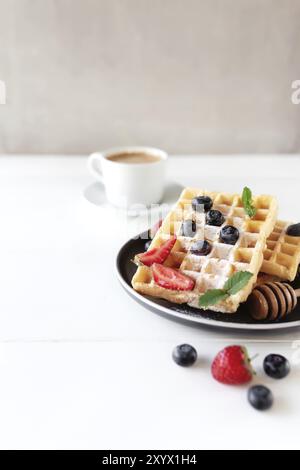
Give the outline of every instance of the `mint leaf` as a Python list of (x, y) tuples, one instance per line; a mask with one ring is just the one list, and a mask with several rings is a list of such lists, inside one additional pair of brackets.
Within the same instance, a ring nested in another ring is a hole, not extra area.
[(199, 307), (205, 308), (216, 304), (230, 296), (234, 295), (246, 286), (253, 275), (251, 272), (245, 271), (241, 271), (236, 273), (228, 279), (225, 284), (223, 289), (213, 289), (209, 290), (203, 295), (199, 297)]
[(218, 303), (222, 300), (228, 297), (228, 296), (227, 292), (223, 289), (212, 289), (210, 290), (209, 290), (203, 295), (199, 298), (199, 306), (205, 308), (211, 306), (209, 305), (214, 305)]
[(252, 199), (252, 194), (251, 190), (247, 187), (246, 186), (243, 190), (242, 197), (242, 201), (244, 208), (245, 211), (250, 218), (254, 217), (256, 215), (257, 209), (254, 207)]
[(231, 276), (225, 284), (224, 286), (224, 290), (226, 291), (228, 295), (234, 295), (246, 286), (253, 275), (251, 272), (245, 271), (239, 271), (241, 272), (237, 272), (232, 276)]

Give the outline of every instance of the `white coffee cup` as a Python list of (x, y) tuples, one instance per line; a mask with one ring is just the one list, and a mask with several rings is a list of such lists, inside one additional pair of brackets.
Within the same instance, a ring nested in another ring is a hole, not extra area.
[[(104, 184), (108, 201), (115, 206), (125, 208), (135, 205), (140, 205), (149, 206), (160, 202), (163, 196), (165, 184), (165, 180), (167, 153), (159, 149), (148, 147), (121, 147), (106, 150), (102, 152), (98, 152), (91, 154), (88, 160), (88, 168), (90, 172), (96, 179)], [(150, 156), (149, 161), (144, 161), (137, 163), (127, 162), (125, 157), (121, 162), (123, 156), (140, 155)]]

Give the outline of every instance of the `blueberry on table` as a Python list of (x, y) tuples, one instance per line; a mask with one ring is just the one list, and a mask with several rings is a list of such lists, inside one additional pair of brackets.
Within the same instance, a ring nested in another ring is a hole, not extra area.
[(265, 373), (270, 377), (276, 379), (280, 379), (284, 378), (289, 374), (290, 370), (290, 364), (288, 360), (283, 356), (278, 354), (269, 354), (264, 360), (263, 366), (264, 368)]
[(296, 224), (295, 224), (288, 227), (286, 233), (290, 236), (295, 236), (300, 237), (300, 223)]
[(252, 407), (256, 409), (256, 410), (263, 411), (267, 410), (271, 408), (274, 400), (272, 392), (266, 387), (262, 385), (258, 385), (251, 387), (248, 391), (248, 400)]
[(220, 241), (224, 242), (226, 244), (235, 245), (239, 238), (239, 231), (236, 227), (229, 225), (222, 227), (220, 234)]
[(193, 365), (196, 361), (197, 359), (197, 353), (194, 347), (188, 344), (182, 344), (175, 347), (172, 354), (172, 357), (176, 364), (185, 367)]
[(189, 237), (194, 237), (196, 232), (196, 225), (195, 221), (191, 220), (185, 220), (182, 224), (180, 233), (182, 236)]
[(192, 199), (192, 206), (193, 210), (201, 212), (202, 210), (202, 208), (204, 208), (204, 212), (208, 212), (212, 207), (213, 206), (213, 202), (211, 198), (207, 196), (199, 196)]
[(220, 211), (216, 210), (210, 210), (206, 215), (206, 224), (212, 226), (221, 226), (224, 222), (225, 221), (224, 217)]
[(212, 246), (208, 241), (204, 240), (198, 240), (191, 246), (190, 251), (192, 254), (200, 256), (206, 256), (211, 252), (212, 248)]

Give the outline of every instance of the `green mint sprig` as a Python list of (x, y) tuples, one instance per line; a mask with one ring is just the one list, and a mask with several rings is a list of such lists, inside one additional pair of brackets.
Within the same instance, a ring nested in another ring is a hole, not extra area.
[(246, 286), (253, 275), (251, 272), (245, 271), (240, 271), (231, 276), (227, 281), (222, 289), (213, 289), (209, 290), (203, 295), (199, 297), (199, 307), (205, 308), (218, 303), (232, 295), (234, 295)]
[(242, 201), (244, 208), (245, 211), (250, 218), (254, 217), (256, 214), (257, 210), (253, 204), (252, 195), (252, 194), (251, 190), (247, 187), (246, 186), (243, 190), (242, 197)]

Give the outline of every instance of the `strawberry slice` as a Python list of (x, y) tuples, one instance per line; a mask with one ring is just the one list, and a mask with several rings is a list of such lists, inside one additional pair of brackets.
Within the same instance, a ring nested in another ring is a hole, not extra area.
[(144, 253), (136, 255), (134, 260), (136, 264), (142, 264), (150, 267), (155, 263), (162, 264), (166, 260), (175, 244), (176, 240), (176, 235), (168, 240), (159, 247), (154, 248)]
[(188, 291), (193, 290), (195, 283), (193, 279), (187, 276), (179, 271), (172, 268), (166, 267), (160, 264), (155, 263), (152, 267), (153, 275), (155, 283), (164, 288), (181, 291)]

